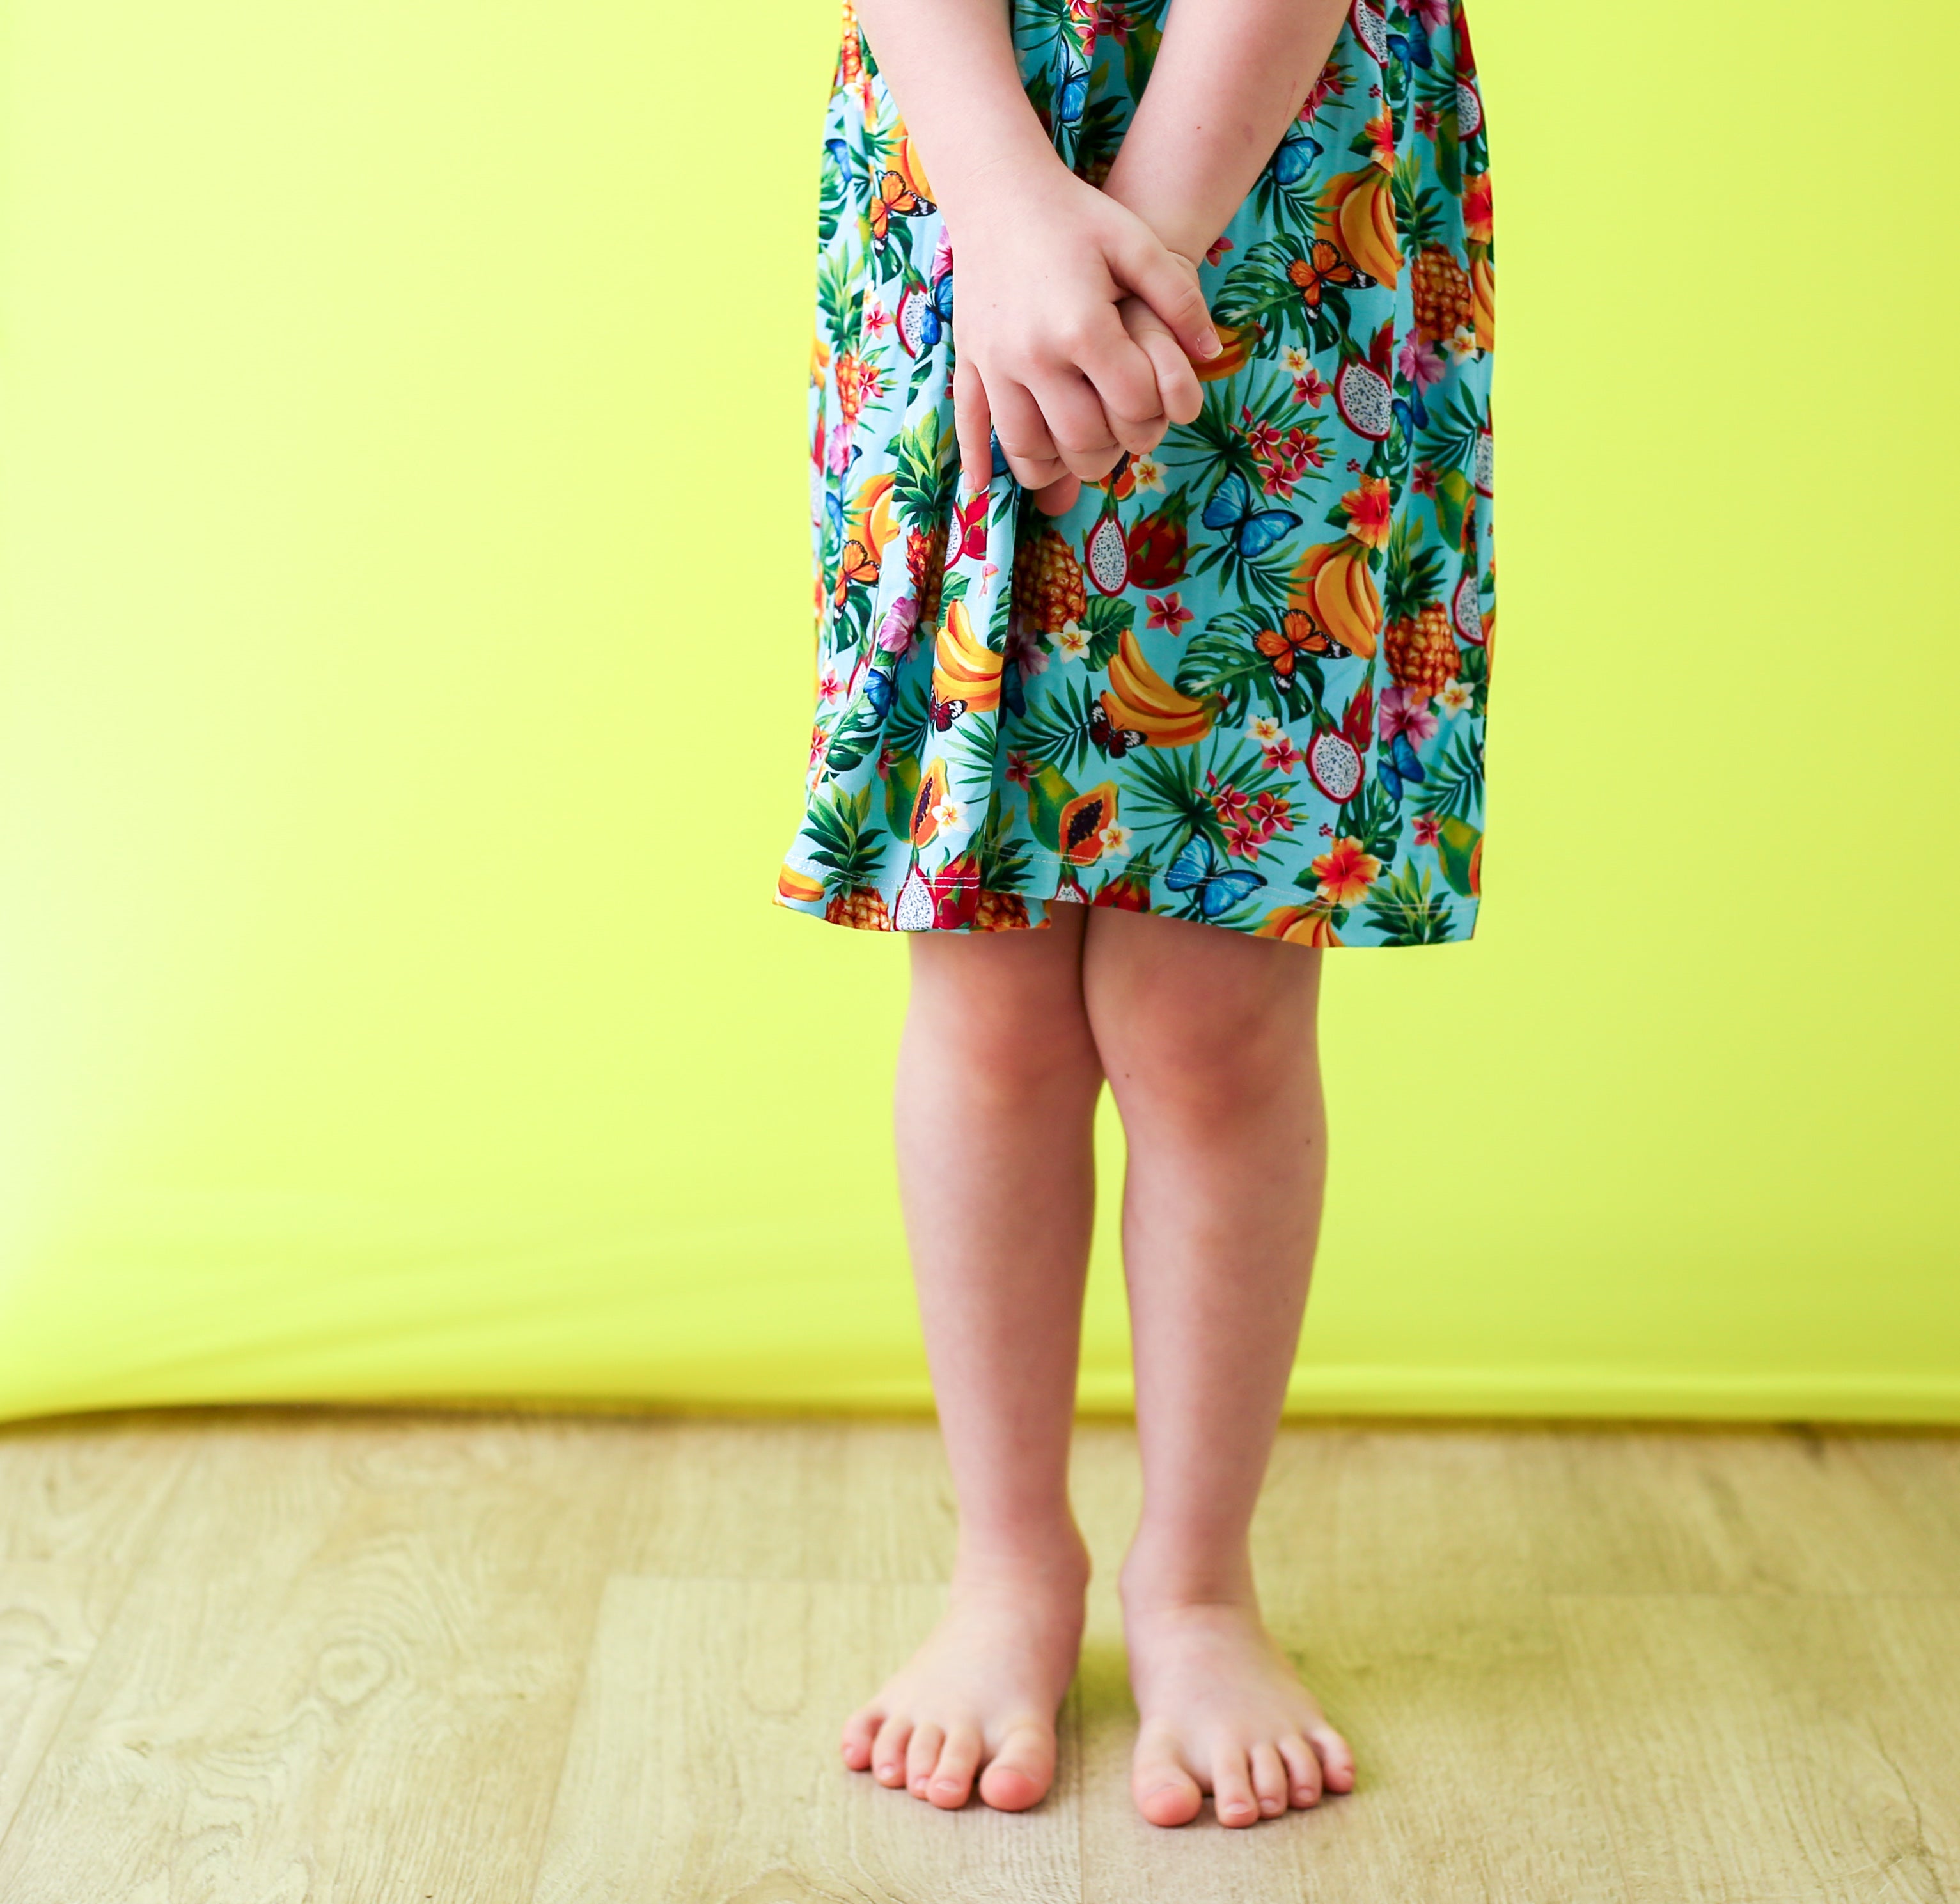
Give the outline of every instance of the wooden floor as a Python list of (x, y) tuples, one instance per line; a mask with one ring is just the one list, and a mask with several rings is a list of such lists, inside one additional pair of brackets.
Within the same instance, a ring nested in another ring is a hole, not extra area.
[(1129, 1808), (1125, 1759), (1134, 1723), (1108, 1584), (1138, 1497), (1128, 1431), (1089, 1426), (1080, 1436), (1077, 1498), (1101, 1568), (1084, 1664), (1066, 1711), (1059, 1788), (1032, 1814), (940, 1813), (840, 1768), (838, 1724), (934, 1616), (953, 1541), (952, 1508), (934, 1434), (927, 1425), (677, 1423), (615, 1418), (263, 1412), (114, 1418), (0, 1428), (0, 1897), (8, 1904), (1203, 1904), (1227, 1899), (1394, 1904), (1752, 1904), (1960, 1898), (1960, 1439), (1932, 1435), (1335, 1425), (1289, 1431), (1276, 1457), (1258, 1527), (1258, 1561), (1271, 1618), (1360, 1756), (1357, 1794), (1247, 1831), (1152, 1829)]

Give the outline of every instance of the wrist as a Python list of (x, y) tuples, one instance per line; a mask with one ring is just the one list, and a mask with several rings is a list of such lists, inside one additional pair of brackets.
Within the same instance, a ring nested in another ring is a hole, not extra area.
[(937, 170), (931, 174), (932, 196), (952, 231), (972, 229), (1000, 218), (1012, 221), (1016, 207), (1025, 204), (1029, 197), (1074, 177), (1038, 129), (1033, 140), (1012, 137), (978, 154), (967, 154), (942, 177)]
[(1148, 225), (1165, 248), (1192, 265), (1194, 270), (1199, 269), (1218, 233), (1196, 209), (1179, 202), (1173, 194), (1151, 191), (1145, 183), (1124, 174), (1120, 156), (1102, 190)]

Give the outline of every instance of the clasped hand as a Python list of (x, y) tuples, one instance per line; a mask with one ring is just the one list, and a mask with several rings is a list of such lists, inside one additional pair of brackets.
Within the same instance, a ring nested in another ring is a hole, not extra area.
[(1192, 260), (1168, 249), (1136, 214), (1055, 163), (1026, 167), (1027, 176), (988, 196), (995, 209), (963, 220), (953, 234), (957, 274), (954, 314), (956, 428), (963, 473), (969, 489), (985, 486), (993, 471), (990, 434), (997, 435), (1008, 468), (1048, 514), (1072, 507), (1083, 482), (1106, 476), (1126, 452), (1141, 454), (1157, 446), (1170, 426), (1195, 419), (1203, 401), (1192, 360), (1216, 357), (1220, 349)]

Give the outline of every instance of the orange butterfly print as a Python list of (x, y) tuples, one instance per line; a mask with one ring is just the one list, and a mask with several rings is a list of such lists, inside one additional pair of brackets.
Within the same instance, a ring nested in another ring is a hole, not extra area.
[(895, 155), (895, 165), (881, 172), (869, 213), (870, 231), (873, 241), (882, 247), (889, 237), (890, 218), (895, 215), (918, 215), (933, 212), (937, 207), (928, 195), (912, 153), (909, 139), (902, 139)]
[(845, 603), (848, 588), (854, 584), (876, 584), (881, 572), (879, 556), (863, 541), (853, 537), (845, 542), (834, 593), (834, 601), (840, 607)]
[(1319, 309), (1325, 288), (1346, 288), (1366, 286), (1373, 282), (1348, 259), (1335, 244), (1323, 238), (1314, 240), (1309, 256), (1293, 260), (1287, 268), (1287, 278), (1300, 291), (1304, 303), (1310, 309)]
[(1352, 652), (1322, 630), (1305, 612), (1293, 610), (1285, 613), (1281, 629), (1261, 629), (1253, 638), (1256, 650), (1269, 661), (1276, 675), (1284, 682), (1290, 680), (1303, 655), (1331, 659), (1344, 659)]

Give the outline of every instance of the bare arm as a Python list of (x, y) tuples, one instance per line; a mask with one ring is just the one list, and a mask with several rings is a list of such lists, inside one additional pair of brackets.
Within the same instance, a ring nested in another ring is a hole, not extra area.
[[(962, 462), (970, 482), (987, 479), (992, 429), (1017, 479), (1043, 494), (1044, 507), (1064, 504), (1075, 479), (1105, 475), (1125, 450), (1153, 447), (1171, 422), (1196, 414), (1198, 391), (1185, 355), (1214, 355), (1217, 345), (1192, 265), (1168, 250), (1145, 219), (1073, 175), (1057, 156), (1023, 92), (1002, 0), (858, 0), (859, 19), (903, 118), (952, 239), (955, 261), (955, 408)], [(1141, 340), (1127, 330), (1117, 307), (1131, 293), (1146, 298), (1169, 329)]]
[(1193, 259), (1201, 257), (1230, 221), (1300, 108), (1333, 48), (1348, 9), (1341, 0), (1174, 0), (1154, 66), (1105, 187), (1108, 194), (1140, 215), (1172, 251)]

